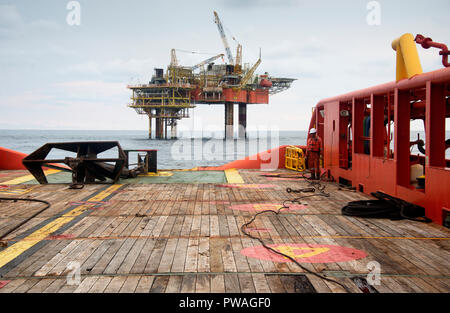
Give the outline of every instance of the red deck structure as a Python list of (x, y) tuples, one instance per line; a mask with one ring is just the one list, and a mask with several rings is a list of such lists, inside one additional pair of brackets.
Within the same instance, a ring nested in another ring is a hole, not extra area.
[[(381, 191), (391, 195), (425, 207), (427, 217), (431, 218), (435, 223), (442, 224), (450, 208), (450, 160), (445, 158), (446, 144), (445, 121), (450, 115), (449, 97), (450, 93), (450, 68), (444, 68), (436, 71), (421, 74), (408, 79), (388, 83), (322, 100), (316, 105), (309, 128), (315, 127), (323, 141), (324, 148), (323, 159), (323, 166), (335, 179), (349, 184), (366, 193)], [(426, 136), (425, 141), (425, 155), (411, 154), (411, 146), (417, 143), (410, 141), (410, 122), (416, 119), (423, 119)], [(422, 165), (425, 178), (424, 188), (419, 186), (417, 180), (412, 180), (411, 173), (414, 164)]]

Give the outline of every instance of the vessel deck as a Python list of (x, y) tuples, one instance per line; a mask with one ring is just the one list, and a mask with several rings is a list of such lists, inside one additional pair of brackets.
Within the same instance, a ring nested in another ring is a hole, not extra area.
[[(344, 288), (306, 272), (291, 262), (277, 262), (246, 256), (240, 252), (246, 248), (260, 246), (259, 242), (244, 235), (240, 229), (262, 206), (251, 210), (233, 209), (232, 206), (246, 204), (280, 204), (285, 200), (295, 198), (298, 194), (288, 194), (285, 189), (309, 187), (303, 179), (287, 179), (264, 177), (258, 170), (238, 170), (245, 185), (201, 182), (191, 183), (129, 183), (125, 180), (116, 185), (99, 184), (87, 185), (81, 190), (68, 189), (68, 184), (55, 184), (41, 185), (20, 183), (27, 171), (0, 171), (0, 197), (23, 197), (47, 200), (52, 206), (6, 237), (7, 247), (0, 247), (0, 293), (95, 292), (243, 292), (247, 293), (294, 292), (344, 292)], [(352, 278), (368, 276), (368, 262), (376, 261), (380, 264), (381, 284), (372, 286), (379, 292), (450, 292), (450, 230), (438, 225), (421, 223), (407, 220), (367, 219), (341, 216), (341, 208), (349, 201), (370, 198), (365, 194), (339, 189), (335, 183), (326, 183), (330, 197), (311, 197), (300, 200), (305, 208), (282, 210), (280, 215), (268, 214), (259, 215), (249, 229), (252, 235), (260, 237), (268, 244), (321, 244), (358, 249), (368, 255), (362, 258), (343, 262), (315, 263), (300, 263), (307, 268), (338, 281), (355, 293), (363, 292)], [(41, 203), (0, 201), (0, 235), (43, 208)], [(68, 274), (73, 273), (79, 263), (81, 278), (79, 284), (68, 284)]]

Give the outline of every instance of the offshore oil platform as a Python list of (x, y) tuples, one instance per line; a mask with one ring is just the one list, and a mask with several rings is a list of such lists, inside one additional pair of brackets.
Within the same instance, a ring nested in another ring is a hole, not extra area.
[(254, 75), (261, 62), (261, 52), (258, 60), (251, 66), (247, 64), (242, 65), (242, 45), (238, 43), (236, 50), (236, 57), (233, 57), (223, 26), (218, 14), (214, 10), (214, 18), (224, 45), (228, 63), (222, 64), (213, 64), (216, 59), (223, 58), (225, 54), (217, 54), (193, 66), (183, 66), (178, 63), (176, 49), (171, 49), (171, 60), (166, 72), (161, 68), (155, 68), (154, 74), (148, 84), (127, 85), (132, 91), (132, 103), (127, 106), (134, 109), (139, 114), (148, 115), (149, 121), (148, 137), (152, 139), (152, 119), (155, 119), (155, 139), (168, 139), (168, 126), (171, 131), (170, 138), (177, 138), (177, 120), (189, 117), (189, 110), (195, 108), (196, 104), (210, 104), (224, 105), (225, 113), (224, 125), (225, 129), (225, 138), (230, 139), (234, 137), (234, 105), (238, 103), (239, 138), (246, 138), (247, 116), (247, 104), (269, 104), (269, 95), (280, 92), (289, 88), (295, 79), (291, 78), (280, 78), (272, 77), (267, 73), (260, 75)]

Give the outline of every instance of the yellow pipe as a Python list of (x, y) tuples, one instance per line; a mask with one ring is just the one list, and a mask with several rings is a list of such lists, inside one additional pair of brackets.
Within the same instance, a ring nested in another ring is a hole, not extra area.
[(392, 48), (397, 52), (396, 61), (396, 80), (398, 81), (406, 78), (410, 78), (423, 72), (414, 39), (413, 35), (409, 33), (406, 33), (392, 42)]

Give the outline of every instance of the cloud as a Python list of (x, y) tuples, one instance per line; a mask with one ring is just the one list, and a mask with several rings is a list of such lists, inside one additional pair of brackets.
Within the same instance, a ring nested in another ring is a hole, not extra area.
[[(271, 76), (297, 78), (291, 89), (270, 97), (270, 104), (249, 106), (248, 125), (257, 125), (262, 121), (279, 122), (284, 129), (306, 129), (309, 122), (312, 107), (321, 99), (395, 79), (395, 53), (390, 47), (390, 42), (404, 31), (419, 32), (445, 44), (449, 30), (442, 5), (432, 5), (411, 1), (409, 13), (397, 19), (405, 11), (401, 5), (382, 2), (382, 25), (375, 27), (366, 26), (365, 20), (367, 13), (365, 3), (341, 2), (309, 2), (298, 0), (208, 0), (192, 3), (175, 1), (126, 3), (119, 1), (113, 5), (104, 0), (83, 5), (82, 22), (80, 27), (68, 27), (65, 23), (66, 10), (64, 5), (31, 1), (26, 5), (2, 0), (10, 5), (0, 4), (0, 83), (1, 128), (16, 121), (19, 126), (29, 123), (41, 128), (58, 127), (109, 129), (117, 126), (132, 129), (146, 129), (148, 122), (145, 116), (139, 116), (125, 105), (130, 101), (131, 92), (125, 86), (130, 83), (147, 83), (155, 67), (165, 67), (169, 64), (171, 48), (220, 53), (225, 51), (212, 18), (212, 10), (217, 10), (223, 21), (234, 55), (235, 45), (227, 26), (243, 45), (243, 63), (255, 64), (262, 47), (262, 63), (255, 73), (269, 72)], [(181, 121), (180, 125), (202, 118), (223, 128), (223, 106), (199, 106), (190, 113), (192, 118)], [(437, 49), (418, 49), (424, 72), (443, 67)], [(210, 56), (177, 52), (180, 64), (189, 66), (197, 63)], [(172, 12), (172, 19), (165, 18), (164, 12)], [(185, 24), (186, 15), (196, 16)], [(148, 12), (153, 12), (152, 18), (148, 19)], [(105, 115), (110, 122), (104, 121)]]
[(0, 5), (0, 38), (10, 38), (16, 36), (24, 31), (25, 24), (21, 16), (17, 10), (15, 6), (9, 5)]
[(56, 31), (61, 29), (61, 26), (57, 23), (50, 20), (40, 19), (29, 22), (26, 22), (15, 6), (11, 5), (0, 5), (0, 38), (9, 39), (16, 39), (26, 35), (39, 33)]
[(297, 5), (302, 1), (298, 0), (221, 0), (218, 2), (222, 3), (227, 7), (236, 9), (245, 8), (253, 8), (274, 7), (278, 7), (293, 6)]
[(33, 108), (44, 103), (48, 103), (54, 97), (51, 95), (42, 94), (39, 90), (32, 90), (30, 91), (26, 91), (20, 94), (11, 96), (4, 97), (0, 102), (0, 107), (4, 107), (2, 108), (5, 109), (9, 107), (13, 107), (25, 109)]
[(94, 81), (71, 81), (54, 84), (41, 89), (29, 90), (17, 95), (0, 98), (0, 109), (2, 113), (0, 117), (1, 128), (34, 129), (135, 129), (139, 119), (134, 111), (126, 106), (129, 101), (130, 93), (125, 83), (106, 82), (93, 80)]
[(123, 97), (129, 95), (129, 91), (126, 87), (126, 83), (122, 82), (106, 82), (98, 80), (90, 80), (86, 81), (72, 81), (53, 84), (59, 91), (66, 96), (63, 98), (76, 99), (113, 99), (119, 97)]
[(26, 25), (31, 29), (32, 29), (40, 31), (54, 31), (61, 30), (61, 25), (53, 21), (41, 19), (35, 21), (33, 21)]
[(152, 58), (140, 59), (133, 58), (125, 59), (116, 58), (102, 63), (93, 61), (68, 65), (65, 69), (61, 69), (63, 73), (69, 72), (102, 77), (108, 76), (125, 78), (128, 79), (131, 77), (144, 77), (147, 79), (152, 73), (155, 63)]

